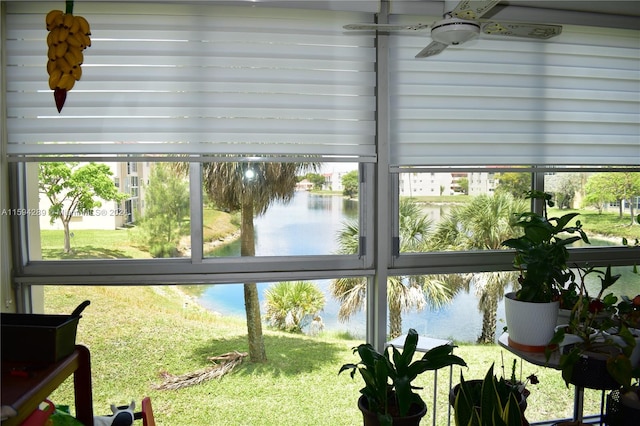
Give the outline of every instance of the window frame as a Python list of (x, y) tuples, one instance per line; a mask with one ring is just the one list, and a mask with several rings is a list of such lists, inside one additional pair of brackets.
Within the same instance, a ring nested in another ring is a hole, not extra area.
[[(390, 263), (390, 272), (399, 275), (418, 275), (477, 272), (496, 272), (513, 270), (513, 250), (496, 250), (414, 253), (399, 253), (398, 244), (395, 244)], [(502, 167), (498, 168), (478, 167), (417, 167), (408, 169), (399, 167), (392, 167), (391, 172), (394, 182), (399, 183), (399, 173), (416, 172), (476, 172), (480, 171), (501, 172), (527, 172), (532, 174), (532, 189), (544, 191), (544, 176), (546, 172), (569, 172), (573, 170), (584, 172), (640, 172), (640, 165), (636, 167), (608, 167), (600, 168), (592, 167), (570, 168), (544, 167)], [(588, 264), (594, 266), (625, 266), (637, 264), (638, 260), (638, 251), (621, 245), (614, 246), (575, 248), (569, 247), (572, 262), (581, 266)], [(398, 221), (399, 185), (395, 185), (393, 204), (397, 207), (394, 213), (393, 234), (393, 239), (399, 239)], [(540, 206), (532, 204), (532, 211), (540, 211)]]

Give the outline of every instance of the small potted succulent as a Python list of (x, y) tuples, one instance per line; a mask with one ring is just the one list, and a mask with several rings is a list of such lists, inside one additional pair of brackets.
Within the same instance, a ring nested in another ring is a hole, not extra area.
[(505, 312), (510, 345), (522, 350), (542, 352), (554, 334), (559, 308), (559, 299), (561, 291), (574, 276), (568, 265), (569, 255), (567, 247), (577, 241), (589, 242), (579, 219), (571, 223), (579, 213), (572, 212), (559, 217), (548, 217), (547, 208), (555, 206), (551, 194), (538, 191), (529, 191), (525, 197), (543, 204), (543, 213), (539, 214), (531, 211), (517, 214), (513, 225), (522, 229), (523, 235), (503, 241), (502, 245), (515, 250), (514, 265), (520, 272), (518, 280), (520, 286), (519, 290), (507, 294), (505, 298)]
[(440, 369), (447, 366), (456, 365), (466, 366), (465, 360), (452, 354), (455, 345), (444, 345), (436, 347), (430, 350), (417, 360), (413, 360), (416, 351), (418, 340), (418, 334), (414, 329), (410, 329), (404, 343), (404, 348), (402, 352), (392, 346), (386, 348), (383, 353), (378, 352), (370, 343), (362, 344), (353, 349), (358, 354), (361, 360), (357, 363), (347, 363), (340, 368), (339, 373), (349, 370), (352, 378), (359, 372), (364, 381), (365, 386), (360, 390), (361, 395), (358, 401), (358, 407), (363, 412), (364, 426), (418, 425), (426, 413), (427, 407), (423, 399), (414, 390), (422, 389), (415, 386), (411, 383), (421, 374), (427, 371)]

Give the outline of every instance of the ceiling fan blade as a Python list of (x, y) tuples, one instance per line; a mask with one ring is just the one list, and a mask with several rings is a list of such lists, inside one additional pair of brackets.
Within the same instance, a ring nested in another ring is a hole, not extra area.
[(343, 26), (344, 29), (351, 30), (369, 30), (388, 31), (417, 30), (422, 30), (430, 28), (428, 24), (423, 24), (419, 23), (414, 25), (404, 25), (382, 24), (354, 23), (356, 24), (348, 24)]
[(451, 13), (452, 16), (462, 19), (473, 20), (478, 19), (498, 4), (500, 0), (462, 0), (458, 4)]
[(423, 58), (436, 55), (442, 52), (449, 45), (439, 42), (433, 41), (416, 55), (415, 58)]
[(556, 25), (539, 24), (531, 23), (501, 22), (489, 21), (481, 24), (481, 30), (484, 34), (491, 35), (498, 35), (518, 37), (540, 39), (548, 39), (561, 34), (562, 26)]

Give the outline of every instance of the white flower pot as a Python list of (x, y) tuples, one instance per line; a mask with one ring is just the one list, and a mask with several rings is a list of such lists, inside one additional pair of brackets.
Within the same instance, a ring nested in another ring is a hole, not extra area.
[(507, 327), (507, 331), (509, 335), (509, 344), (517, 349), (534, 352), (542, 352), (553, 337), (558, 317), (559, 305), (558, 301), (546, 303), (523, 302), (515, 299), (515, 292), (510, 292), (505, 295), (505, 312)]
[[(630, 356), (630, 361), (633, 368), (640, 366), (640, 329), (629, 328), (629, 330), (635, 338), (635, 345), (631, 355)], [(626, 346), (626, 344), (622, 338), (615, 334), (609, 335), (617, 345), (618, 344), (621, 348)], [(614, 334), (615, 329), (610, 331)]]

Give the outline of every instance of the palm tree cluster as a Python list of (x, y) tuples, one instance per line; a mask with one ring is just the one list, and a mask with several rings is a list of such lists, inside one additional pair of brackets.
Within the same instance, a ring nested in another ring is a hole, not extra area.
[[(524, 209), (524, 200), (517, 199), (508, 193), (475, 196), (470, 203), (454, 207), (435, 228), (414, 199), (404, 199), (400, 201), (399, 218), (400, 252), (487, 250), (501, 249), (501, 242), (513, 236), (515, 232), (510, 223), (513, 214)], [(387, 281), (389, 322), (389, 334), (392, 339), (402, 334), (402, 313), (414, 310), (420, 311), (427, 306), (438, 307), (451, 301), (459, 291), (468, 291), (473, 285), (479, 300), (479, 307), (483, 314), (482, 332), (477, 341), (483, 343), (495, 341), (497, 306), (507, 289), (514, 281), (515, 274), (511, 272), (496, 273), (457, 274), (420, 276), (392, 276)], [(339, 321), (345, 321), (364, 308), (366, 301), (366, 279), (348, 277), (334, 280), (331, 285), (331, 294), (340, 302)], [(358, 251), (359, 232), (357, 222), (345, 223), (338, 236), (340, 254), (352, 254)]]

